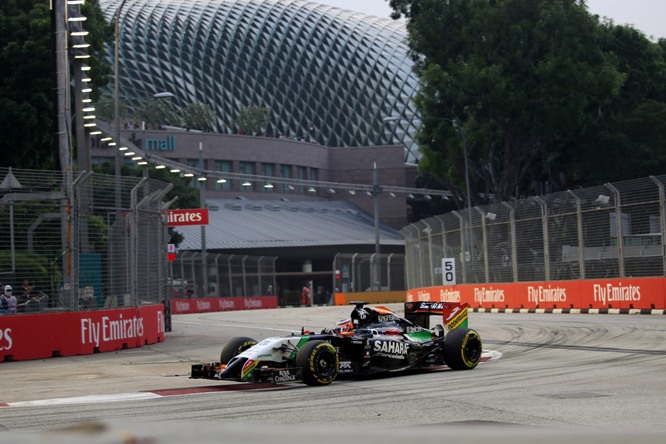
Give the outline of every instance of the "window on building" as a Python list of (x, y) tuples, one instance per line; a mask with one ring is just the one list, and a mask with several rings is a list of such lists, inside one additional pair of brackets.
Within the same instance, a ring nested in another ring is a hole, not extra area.
[[(239, 173), (244, 174), (251, 175), (255, 175), (255, 162), (239, 162)], [(240, 190), (243, 191), (254, 191), (255, 184), (249, 180), (242, 180)]]
[[(261, 175), (269, 177), (275, 177), (275, 164), (263, 163), (261, 165)], [(271, 181), (266, 181), (262, 186), (264, 192), (273, 192), (275, 183), (274, 185)]]
[[(307, 180), (307, 168), (303, 166), (298, 166), (297, 169), (297, 178), (301, 180)], [(297, 186), (298, 193), (303, 194), (305, 191), (305, 187), (301, 186)]]
[[(215, 171), (226, 172), (232, 172), (232, 161), (215, 160)], [(224, 183), (216, 182), (215, 185), (215, 190), (231, 190), (231, 182), (232, 181), (228, 180)]]
[[(291, 179), (292, 177), (292, 166), (290, 165), (280, 165), (280, 177), (282, 178)], [(282, 184), (281, 187), (281, 191), (285, 193), (290, 193), (293, 189), (290, 185)]]

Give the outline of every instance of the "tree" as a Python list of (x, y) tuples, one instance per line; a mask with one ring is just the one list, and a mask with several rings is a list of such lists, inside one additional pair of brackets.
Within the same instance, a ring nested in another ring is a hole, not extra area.
[(625, 77), (620, 93), (605, 110), (597, 125), (589, 127), (581, 139), (578, 150), (570, 152), (573, 161), (570, 175), (576, 184), (599, 185), (611, 181), (634, 179), (638, 173), (643, 176), (661, 174), (666, 168), (666, 51), (662, 44), (652, 42), (641, 32), (629, 26), (615, 26), (610, 22), (605, 24), (607, 35), (604, 50), (618, 58), (618, 68)]
[(160, 129), (162, 125), (182, 126), (183, 122), (180, 110), (173, 107), (169, 100), (161, 98), (149, 98), (142, 101), (132, 115), (135, 120), (145, 122), (147, 128), (152, 129)]
[(482, 194), (499, 202), (534, 191), (537, 184), (546, 182), (551, 190), (564, 187), (570, 160), (567, 155), (587, 126), (595, 125), (603, 111), (618, 95), (625, 77), (617, 68), (617, 58), (603, 50), (605, 34), (596, 17), (589, 15), (583, 1), (565, 0), (391, 0), (395, 18), (406, 17), (410, 49), (420, 84), (415, 100), (423, 122), (417, 137), (422, 153), (420, 168), (438, 178), (442, 185), (461, 195), (465, 193), (463, 143), (467, 148), (473, 200), (479, 203)]
[(270, 120), (268, 111), (265, 107), (251, 106), (242, 109), (234, 122), (234, 124), (240, 132), (250, 135), (255, 135), (263, 133), (265, 129), (268, 125)]
[(190, 103), (182, 112), (183, 123), (187, 129), (195, 129), (207, 132), (212, 131), (215, 124), (215, 113), (212, 107), (206, 104), (196, 103)]
[[(0, 150), (3, 154), (0, 165), (27, 168), (51, 169), (56, 167), (57, 151), (55, 140), (54, 117), (54, 90), (53, 79), (54, 63), (51, 22), (51, 15), (48, 2), (36, 0), (3, 0), (0, 12), (0, 94)], [(103, 64), (103, 43), (112, 36), (112, 29), (104, 21), (98, 2), (85, 3), (82, 10), (88, 19), (84, 25), (91, 35), (89, 52), (92, 56), (89, 63), (92, 69), (93, 96), (106, 81), (109, 67)]]

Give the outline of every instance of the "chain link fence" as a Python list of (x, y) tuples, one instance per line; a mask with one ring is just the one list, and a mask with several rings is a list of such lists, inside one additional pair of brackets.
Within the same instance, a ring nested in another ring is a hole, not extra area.
[(400, 230), (406, 242), (406, 271), (407, 289), (442, 285), (442, 258), (455, 258), (457, 283), (491, 283), (666, 276), (664, 236), (666, 230), (665, 191), (666, 176), (658, 176), (574, 190), (497, 204), (469, 208), (425, 219)]
[(11, 285), (18, 300), (18, 312), (30, 312), (48, 310), (74, 310), (124, 307), (164, 302), (167, 288), (166, 249), (168, 238), (163, 198), (172, 185), (144, 178), (107, 176), (91, 173), (75, 175), (53, 171), (0, 169), (0, 283)]

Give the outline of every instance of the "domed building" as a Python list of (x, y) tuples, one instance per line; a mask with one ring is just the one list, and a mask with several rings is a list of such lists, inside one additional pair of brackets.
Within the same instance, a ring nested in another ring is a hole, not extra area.
[[(174, 128), (152, 129), (128, 125), (120, 130), (120, 145), (126, 145), (157, 166), (159, 158), (204, 171), (230, 180), (209, 180), (201, 184), (211, 216), (205, 239), (199, 227), (178, 229), (184, 236), (176, 269), (184, 270), (176, 277), (183, 280), (201, 280), (193, 270), (202, 266), (201, 245), (214, 257), (274, 257), (277, 277), (271, 285), (282, 291), (301, 287), (304, 280), (333, 289), (332, 276), (340, 277), (340, 288), (402, 288), (404, 241), (397, 230), (407, 224), (416, 194), (390, 191), (413, 186), (418, 156), (413, 138), (419, 123), (412, 100), (417, 88), (402, 23), (301, 0), (99, 0), (100, 6), (111, 23), (119, 13), (119, 99), (129, 108), (158, 93), (169, 92), (179, 109), (194, 102), (210, 106), (215, 112), (214, 131), (205, 133)], [(269, 111), (269, 125), (260, 137), (238, 134), (234, 123), (242, 109), (259, 106)], [(249, 285), (224, 284), (222, 265), (216, 266), (217, 286), (213, 293), (236, 295), (260, 291), (265, 285), (249, 290)], [(113, 161), (118, 150), (97, 142), (91, 149), (93, 163)], [(372, 184), (376, 179), (382, 191), (373, 194), (369, 187), (360, 193), (334, 184)], [(381, 277), (372, 283), (368, 281), (375, 263), (381, 264)], [(198, 293), (206, 293), (206, 279), (197, 283)], [(106, 134), (115, 134), (110, 124), (104, 125)], [(323, 184), (327, 186), (303, 186), (299, 183)], [(112, 66), (114, 51), (109, 51)]]
[(329, 147), (349, 147), (400, 144), (405, 147), (405, 163), (416, 163), (417, 149), (413, 139), (416, 123), (414, 106), (411, 101), (417, 87), (417, 78), (411, 73), (412, 63), (408, 55), (404, 24), (307, 1), (292, 0), (100, 0), (100, 5), (110, 22), (119, 11), (119, 47), (120, 99), (127, 102), (163, 91), (172, 92), (177, 106), (198, 103), (210, 105), (216, 114), (214, 132), (235, 133), (234, 121), (242, 109), (253, 106), (266, 108), (269, 112), (268, 135), (316, 142)]

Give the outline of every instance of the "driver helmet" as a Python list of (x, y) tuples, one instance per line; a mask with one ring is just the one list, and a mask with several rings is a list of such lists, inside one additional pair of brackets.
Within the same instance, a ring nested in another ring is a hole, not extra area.
[(351, 316), (354, 325), (359, 326), (363, 326), (377, 322), (377, 313), (371, 308), (361, 307), (357, 307), (352, 311)]
[(351, 319), (345, 319), (338, 321), (336, 324), (336, 331), (340, 333), (352, 331), (354, 328), (354, 324), (353, 324)]

